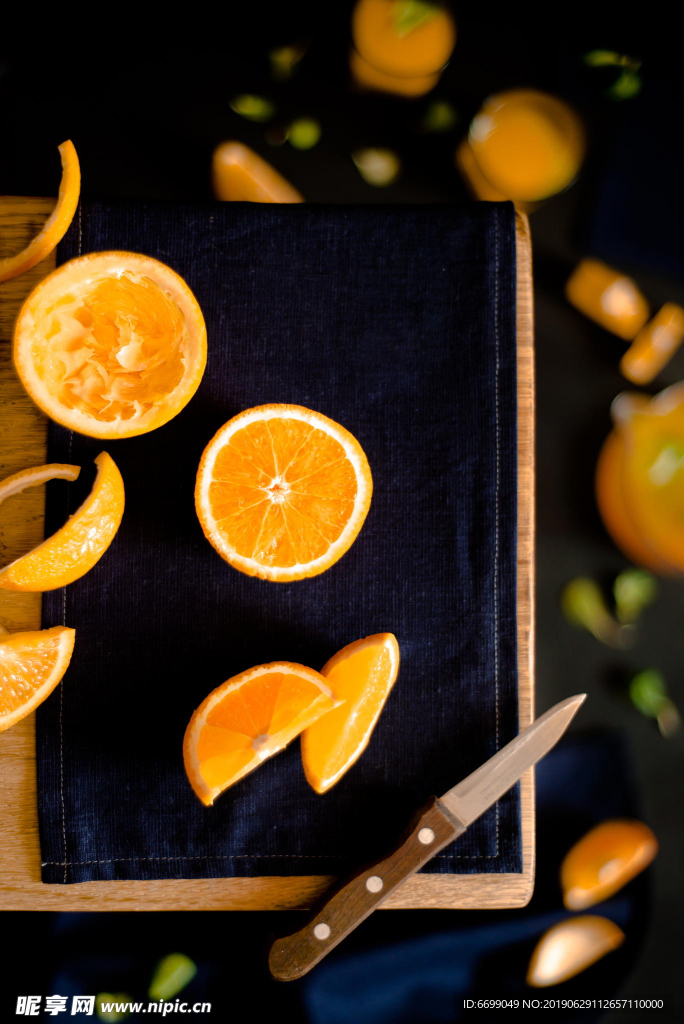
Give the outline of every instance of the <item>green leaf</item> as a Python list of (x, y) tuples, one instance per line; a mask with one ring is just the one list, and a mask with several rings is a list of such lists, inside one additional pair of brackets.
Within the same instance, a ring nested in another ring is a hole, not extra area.
[(628, 569), (619, 574), (614, 583), (613, 592), (615, 601), (618, 620), (624, 624), (628, 624), (634, 622), (645, 608), (654, 602), (658, 592), (658, 586), (654, 577), (643, 569)]
[(667, 687), (663, 676), (657, 669), (646, 669), (636, 675), (629, 684), (629, 696), (635, 707), (643, 714), (648, 717), (658, 718), (664, 707), (669, 701), (667, 694)]
[(394, 7), (394, 24), (397, 35), (402, 38), (409, 34), (421, 25), (432, 19), (439, 13), (440, 7), (438, 3), (432, 3), (427, 0), (396, 0)]
[(596, 49), (585, 54), (583, 58), (585, 64), (592, 67), (611, 66), (620, 66), (622, 58), (620, 54), (614, 51), (600, 49)]
[(436, 99), (430, 105), (423, 119), (422, 125), (424, 132), (449, 132), (458, 122), (458, 115), (454, 107), (447, 100)]
[(182, 954), (176, 953), (165, 957), (157, 964), (148, 992), (150, 999), (155, 1000), (169, 1000), (174, 998), (194, 977), (197, 971), (195, 963), (188, 957)]
[(274, 115), (276, 111), (275, 105), (269, 100), (261, 96), (250, 94), (243, 94), (233, 98), (230, 102), (230, 107), (234, 112), (247, 119), (256, 122), (262, 123), (271, 119)]
[(642, 83), (640, 75), (634, 70), (625, 69), (613, 85), (607, 91), (607, 95), (611, 98), (618, 101), (629, 99), (639, 94), (642, 88)]
[(113, 1010), (111, 1009), (106, 1011), (102, 1009), (102, 1003), (109, 1004), (115, 1003), (122, 1004), (131, 1002), (131, 997), (124, 993), (113, 993), (101, 992), (96, 997), (96, 1012), (99, 1019), (107, 1024), (117, 1024), (129, 1017), (130, 1011)]
[(285, 81), (292, 77), (305, 51), (305, 47), (293, 45), (274, 48), (269, 53), (269, 58), (271, 66), (271, 77), (277, 81)]
[(600, 588), (596, 582), (588, 578), (578, 578), (568, 582), (561, 595), (561, 608), (568, 621), (587, 630), (599, 640), (612, 647), (624, 647), (629, 634), (629, 627), (619, 625), (609, 612)]
[(321, 135), (321, 127), (318, 121), (310, 118), (299, 118), (292, 122), (287, 131), (287, 139), (294, 148), (302, 150), (307, 150), (312, 148), (319, 142)]

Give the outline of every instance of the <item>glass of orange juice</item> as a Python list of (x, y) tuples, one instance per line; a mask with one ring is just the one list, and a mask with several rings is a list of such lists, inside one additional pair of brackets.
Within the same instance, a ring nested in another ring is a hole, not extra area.
[(471, 123), (468, 135), (461, 144), (456, 156), (457, 164), (477, 198), (493, 200), (511, 200), (523, 206), (538, 203), (566, 189), (577, 177), (585, 154), (586, 142), (582, 121), (572, 107), (558, 97), (533, 89), (516, 89), (495, 95), (487, 99)]
[(448, 4), (423, 0), (358, 0), (352, 15), (352, 36), (354, 45), (349, 58), (353, 80), (361, 87), (408, 97), (422, 96), (435, 87), (456, 43), (456, 25)]

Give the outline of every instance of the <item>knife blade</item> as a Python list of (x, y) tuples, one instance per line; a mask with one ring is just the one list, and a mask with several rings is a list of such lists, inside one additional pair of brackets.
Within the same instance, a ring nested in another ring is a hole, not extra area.
[(406, 831), (389, 854), (366, 866), (331, 889), (301, 929), (273, 941), (269, 954), (269, 968), (274, 978), (285, 981), (297, 979), (308, 972), (378, 907), (409, 877), (421, 868), (437, 853), (460, 835), (558, 742), (587, 695), (580, 694), (561, 701), (546, 712), (473, 772), (439, 798), (433, 797), (417, 812)]

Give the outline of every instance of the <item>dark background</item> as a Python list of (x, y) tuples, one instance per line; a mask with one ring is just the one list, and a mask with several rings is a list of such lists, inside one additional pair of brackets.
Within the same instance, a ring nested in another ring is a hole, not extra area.
[[(540, 711), (571, 693), (586, 690), (590, 694), (575, 732), (595, 727), (616, 731), (627, 744), (640, 815), (654, 829), (662, 848), (650, 876), (650, 924), (642, 926), (642, 941), (616, 984), (621, 995), (663, 996), (675, 1007), (681, 958), (682, 885), (681, 738), (667, 741), (623, 699), (623, 681), (639, 667), (658, 667), (665, 675), (675, 701), (684, 705), (682, 675), (684, 588), (679, 580), (662, 581), (659, 600), (644, 615), (637, 642), (627, 653), (612, 652), (565, 622), (557, 604), (561, 587), (573, 575), (591, 575), (606, 583), (627, 564), (603, 530), (593, 501), (593, 472), (599, 448), (610, 427), (609, 405), (626, 384), (617, 367), (625, 345), (574, 311), (563, 298), (562, 284), (577, 260), (589, 251), (632, 273), (655, 309), (665, 300), (684, 302), (680, 144), (682, 98), (677, 37), (665, 7), (645, 4), (638, 17), (621, 10), (553, 9), (540, 20), (534, 11), (467, 4), (456, 7), (459, 37), (453, 59), (433, 95), (415, 102), (353, 93), (348, 88), (349, 4), (303, 5), (283, 5), (276, 17), (265, 7), (249, 15), (230, 4), (210, 27), (198, 14), (187, 18), (167, 41), (168, 26), (148, 43), (117, 18), (83, 42), (73, 36), (67, 45), (50, 34), (6, 33), (0, 47), (0, 107), (3, 116), (0, 193), (55, 195), (59, 172), (55, 146), (70, 136), (81, 158), (84, 196), (210, 199), (209, 167), (213, 147), (225, 138), (241, 139), (271, 161), (310, 201), (453, 203), (468, 198), (452, 160), (455, 147), (483, 99), (495, 90), (525, 85), (540, 87), (570, 100), (586, 118), (590, 154), (577, 184), (533, 213), (537, 367), (537, 706)], [(229, 98), (244, 91), (274, 97), (283, 122), (301, 114), (318, 118), (324, 130), (320, 144), (310, 152), (266, 145), (263, 126), (244, 121), (230, 110)], [(644, 89), (639, 97), (618, 103), (606, 99), (607, 73), (583, 66), (582, 53), (602, 46), (642, 58)], [(5, 934), (41, 936), (40, 962), (44, 981), (18, 990), (50, 992), (61, 944), (51, 915), (3, 915)], [(458, 914), (393, 912), (368, 922), (361, 945), (453, 926)], [(390, 146), (403, 158), (402, 178), (391, 187), (376, 190), (360, 179), (349, 152), (365, 145)], [(127, 926), (141, 943), (164, 945), (153, 933), (163, 927), (180, 949), (186, 936), (216, 932), (215, 915), (169, 916), (165, 925), (142, 915)], [(269, 78), (267, 54), (271, 44), (309, 37), (313, 41), (294, 79), (276, 86)], [(221, 915), (220, 930), (227, 950), (265, 939), (270, 915)], [(419, 129), (420, 120), (434, 95), (450, 99), (460, 118), (452, 133), (426, 136)], [(651, 393), (684, 377), (684, 353), (680, 353), (653, 383)], [(94, 945), (106, 951), (108, 928), (122, 932), (122, 915), (102, 915)], [(587, 974), (575, 992), (609, 995), (599, 976)], [(274, 1006), (295, 1006), (291, 991), (278, 990)], [(497, 995), (497, 978), (491, 977), (489, 994)], [(557, 871), (540, 861), (539, 871)]]

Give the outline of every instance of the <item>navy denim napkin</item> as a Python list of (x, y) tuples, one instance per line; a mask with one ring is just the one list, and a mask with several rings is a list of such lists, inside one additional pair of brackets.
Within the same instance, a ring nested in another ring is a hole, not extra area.
[[(48, 486), (47, 531), (53, 530), (75, 509), (93, 481), (92, 460), (105, 447), (123, 471), (127, 504), (119, 534), (95, 569), (71, 586), (43, 597), (44, 627), (64, 622), (76, 629), (75, 654), (63, 684), (38, 711), (37, 736), (39, 818), (44, 882), (72, 883), (90, 880), (341, 873), (383, 849), (427, 796), (442, 793), (517, 733), (515, 581), (516, 482), (515, 229), (511, 204), (419, 207), (85, 202), (59, 250), (59, 262), (96, 250), (125, 249), (153, 255), (178, 270), (192, 288), (206, 316), (210, 352), (204, 381), (190, 405), (168, 425), (141, 437), (104, 443), (52, 426), (48, 460), (82, 464), (82, 481)], [(375, 486), (371, 510), (358, 539), (341, 561), (319, 577), (283, 585), (247, 577), (224, 563), (204, 538), (194, 511), (193, 486), (201, 451), (219, 426), (242, 409), (269, 402), (299, 403), (330, 416), (355, 434), (369, 458)], [(297, 741), (205, 808), (198, 802), (185, 777), (180, 748), (191, 712), (216, 685), (251, 665), (284, 658), (319, 668), (340, 646), (380, 630), (395, 632), (401, 648), (401, 673), (366, 752), (333, 790), (319, 797), (305, 783)], [(519, 794), (515, 789), (426, 867), (428, 872), (520, 872)]]

